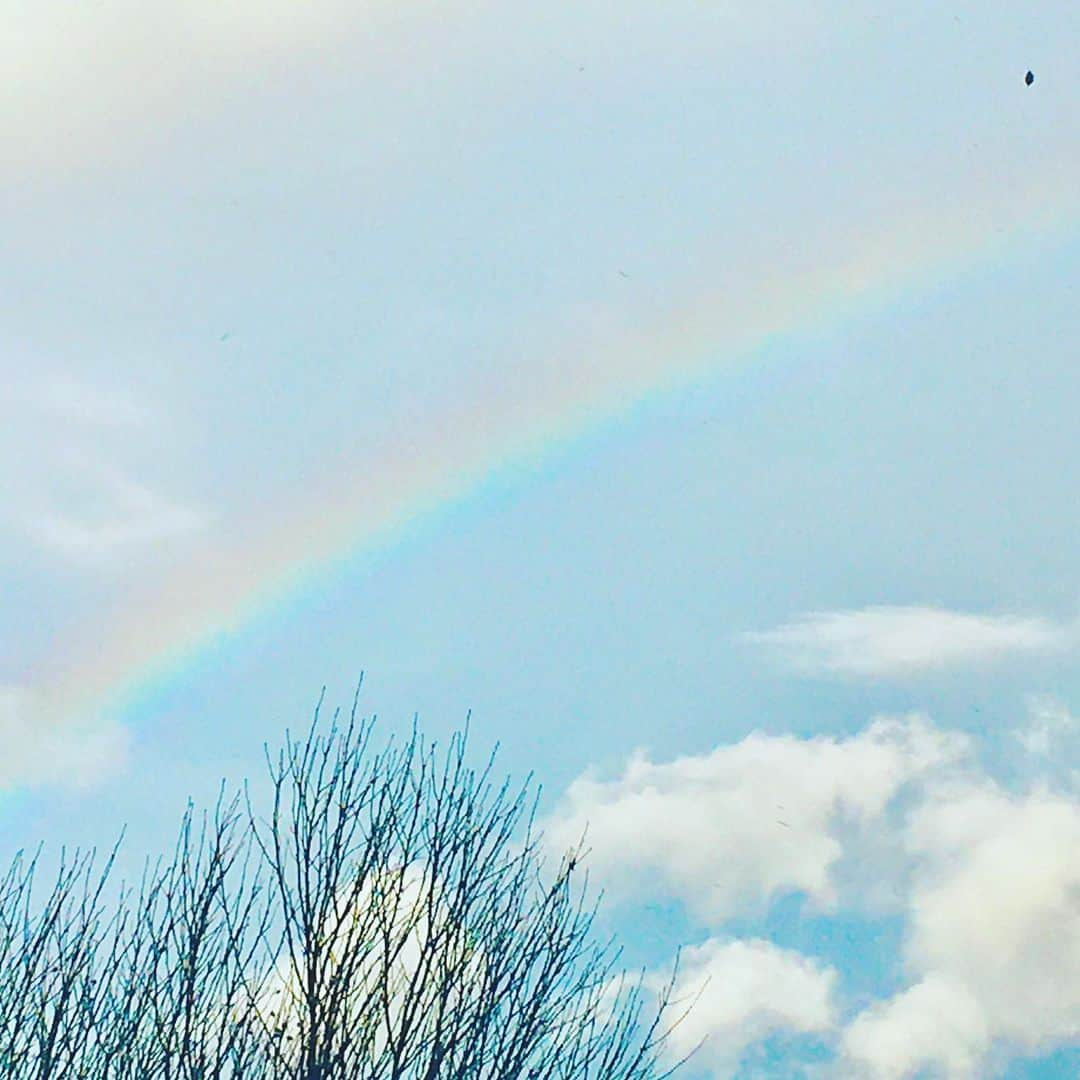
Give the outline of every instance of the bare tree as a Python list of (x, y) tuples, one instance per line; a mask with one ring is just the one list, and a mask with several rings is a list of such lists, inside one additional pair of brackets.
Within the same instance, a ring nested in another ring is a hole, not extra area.
[(31, 903), (40, 852), (26, 864), (19, 853), (0, 887), (0, 1067), (7, 1076), (43, 1078), (66, 1074), (79, 1075), (93, 1047), (95, 1029), (103, 1013), (104, 989), (97, 962), (114, 929), (99, 902), (112, 861), (111, 855), (101, 873), (94, 875), (94, 853), (76, 853), (70, 861), (62, 854), (57, 877), (43, 903), (36, 910)]
[(494, 753), (479, 770), (468, 765), (466, 732), (455, 735), (443, 752), (413, 731), (408, 739), (373, 749), (374, 720), (359, 720), (355, 700), (351, 712), (322, 725), (317, 712), (306, 737), (267, 757), (273, 794), (268, 814), (258, 815), (248, 789), (198, 818), (189, 803), (170, 862), (146, 867), (138, 891), (124, 887), (108, 911), (101, 898), (116, 850), (95, 876), (93, 853), (65, 861), (44, 903), (33, 904), (36, 861), (16, 860), (0, 885), (0, 1077), (231, 1080), (654, 1080), (677, 1067), (662, 1064), (675, 975), (655, 996), (621, 970), (614, 943), (597, 941), (580, 849), (568, 852), (550, 873), (544, 865), (531, 778), (518, 788), (493, 780)]

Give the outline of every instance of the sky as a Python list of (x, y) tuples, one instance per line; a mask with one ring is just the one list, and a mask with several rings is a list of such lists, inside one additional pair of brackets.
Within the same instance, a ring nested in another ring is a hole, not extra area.
[(704, 1043), (692, 1066), (701, 1077), (1070, 1078), (1080, 1074), (1080, 362), (1080, 99), (1075, 54), (1080, 12), (1072, 3), (605, 2), (109, 0), (87, 7), (3, 0), (0, 193), (0, 859), (25, 846), (109, 845), (126, 823), (123, 873), (170, 843), (189, 795), (205, 806), (221, 783), (263, 774), (263, 747), (306, 725), (320, 693), (347, 706), (362, 672), (361, 708), (391, 733), (419, 723), (435, 739), (468, 722), (478, 753), (497, 742), (505, 771), (537, 776), (553, 851), (588, 830), (592, 878), (606, 889), (603, 919), (658, 986), (681, 947), (680, 991), (700, 998), (673, 1049)]

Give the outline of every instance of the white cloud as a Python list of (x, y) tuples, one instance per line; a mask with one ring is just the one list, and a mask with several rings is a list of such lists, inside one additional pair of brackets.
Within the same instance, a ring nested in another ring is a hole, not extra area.
[(694, 1068), (709, 1066), (715, 1076), (728, 1075), (736, 1068), (741, 1055), (751, 1045), (779, 1032), (815, 1033), (828, 1031), (834, 1024), (833, 995), (837, 973), (796, 952), (780, 948), (766, 940), (724, 941), (713, 937), (700, 945), (686, 948), (681, 955), (679, 976), (674, 988), (675, 1012), (693, 1002), (693, 1006), (671, 1034), (667, 1049), (671, 1057), (679, 1060), (702, 1044), (693, 1061)]
[(836, 902), (834, 868), (844, 854), (844, 831), (867, 826), (879, 818), (901, 789), (930, 770), (941, 769), (963, 757), (969, 745), (961, 734), (939, 732), (917, 716), (904, 719), (879, 719), (861, 734), (847, 739), (752, 735), (733, 745), (721, 746), (709, 754), (656, 765), (640, 752), (632, 758), (621, 777), (605, 782), (588, 773), (573, 782), (546, 828), (548, 842), (558, 850), (571, 846), (587, 827), (591, 866), (617, 891), (630, 892), (660, 888), (679, 898), (710, 925), (785, 892), (803, 891), (825, 906)]
[(860, 1073), (882, 1080), (902, 1080), (931, 1063), (937, 1063), (951, 1080), (972, 1076), (989, 1042), (989, 1032), (981, 1008), (964, 987), (934, 974), (886, 1002), (873, 1006), (858, 1017), (845, 1033), (844, 1046), (848, 1063)]
[(1054, 653), (1074, 648), (1080, 638), (1077, 623), (1021, 615), (979, 615), (918, 606), (882, 606), (853, 610), (808, 613), (773, 630), (744, 634), (744, 639), (776, 650), (793, 669), (810, 674), (824, 673), (861, 677), (897, 676), (970, 664), (983, 664), (1009, 656)]
[(1013, 733), (1029, 755), (1045, 758), (1053, 750), (1080, 732), (1080, 721), (1063, 703), (1048, 695), (1032, 695), (1028, 700), (1028, 713), (1027, 722)]
[[(340, 1006), (348, 1023), (369, 1032), (373, 1072), (378, 1074), (388, 1042), (403, 1042), (403, 1024), (412, 1030), (411, 1040), (418, 1044), (431, 1036), (427, 1028), (443, 1007), (457, 1008), (471, 995), (485, 996), (490, 990), (490, 979), (485, 979), (486, 955), (481, 941), (477, 941), (456, 917), (453, 903), (431, 867), (417, 861), (407, 866), (371, 871), (340, 889), (333, 905), (326, 913), (320, 930), (324, 986), (342, 980), (335, 990), (345, 990)], [(299, 1052), (304, 1024), (304, 991), (306, 972), (296, 967), (286, 951), (258, 985), (249, 988), (264, 1023), (283, 1034), (283, 1045)], [(405, 1003), (416, 1002), (418, 994), (422, 1003), (418, 1009), (402, 1011)], [(334, 970), (348, 957), (347, 976)], [(246, 993), (241, 993), (241, 1016), (246, 1012)], [(377, 986), (386, 990), (385, 996), (374, 991)]]
[[(0, 44), (0, 59), (19, 94), (19, 107), (0, 111), (0, 131), (19, 144), (19, 156), (12, 156), (8, 168), (30, 161), (50, 161), (77, 153), (107, 160), (115, 150), (153, 132), (153, 120), (182, 115), (206, 95), (206, 85), (225, 87), (250, 73), (252, 63), (287, 52), (295, 55), (370, 16), (370, 5), (347, 5), (338, 0), (290, 0), (164, 3), (108, 0), (91, 8), (44, 4), (23, 5)], [(56, 123), (63, 123), (66, 139), (55, 138)]]
[(119, 725), (91, 720), (79, 723), (64, 720), (41, 695), (27, 688), (9, 685), (0, 687), (0, 791), (40, 785), (86, 788), (94, 785), (118, 771), (126, 761), (128, 746), (128, 732)]
[[(11, 147), (9, 169), (24, 165), (108, 160), (137, 146), (169, 124), (218, 108), (276, 75), (280, 65), (337, 66), (344, 53), (351, 68), (404, 51), (413, 64), (419, 54), (443, 65), (473, 32), (503, 59), (510, 47), (525, 48), (536, 36), (515, 40), (496, 11), (486, 4), (400, 0), (233, 0), (105, 0), (92, 6), (26, 3), (9, 21), (0, 43), (0, 59), (11, 85), (18, 87), (18, 106), (0, 110), (0, 132)], [(785, 0), (773, 0), (750, 13), (737, 8), (722, 18), (721, 44), (729, 48), (765, 47), (776, 57), (777, 27), (785, 27), (785, 43), (797, 56), (828, 30), (825, 14)], [(604, 3), (576, 4), (544, 11), (540, 20), (556, 44), (568, 33), (595, 34), (594, 23), (611, 15)], [(633, 24), (655, 14), (648, 4), (630, 6)], [(486, 80), (499, 76), (499, 65), (487, 65)], [(524, 9), (519, 16), (525, 26), (537, 15)], [(650, 44), (640, 33), (633, 43), (640, 50)], [(328, 65), (324, 52), (333, 49)]]
[(23, 527), (37, 540), (63, 555), (82, 560), (99, 561), (202, 530), (209, 520), (205, 512), (173, 501), (135, 481), (114, 467), (86, 462), (71, 462), (69, 479), (74, 481), (65, 492), (54, 489), (44, 504), (24, 510)]
[(79, 562), (103, 563), (121, 557), (125, 560), (163, 543), (204, 530), (209, 522), (209, 513), (168, 496), (135, 478), (136, 462), (140, 473), (146, 472), (148, 451), (167, 421), (133, 392), (114, 385), (101, 385), (59, 370), (44, 376), (14, 382), (11, 393), (0, 406), (0, 479), (7, 495), (0, 512), (16, 531), (39, 547)]
[(67, 373), (57, 372), (26, 387), (14, 400), (22, 399), (22, 403), (47, 414), (53, 418), (84, 425), (143, 428), (153, 419), (160, 424), (161, 417), (153, 417), (147, 406), (126, 390), (92, 385)]
[(879, 1080), (907, 1077), (932, 1064), (956, 1079), (977, 1077), (994, 1042), (1033, 1051), (1080, 1038), (1080, 800), (1038, 789), (1025, 795), (1008, 794), (985, 780), (957, 789), (947, 786), (935, 791), (910, 815), (906, 843), (916, 871), (908, 916), (907, 963), (916, 980), (909, 990), (857, 1017), (844, 1038), (848, 1059)]
[[(639, 752), (613, 781), (586, 774), (573, 783), (545, 829), (555, 848), (572, 844), (586, 827), (592, 869), (614, 894), (679, 898), (709, 928), (756, 913), (785, 892), (802, 890), (828, 912), (866, 914), (866, 898), (887, 883), (894, 913), (904, 921), (901, 961), (907, 984), (893, 996), (864, 1008), (843, 1028), (834, 1021), (842, 1004), (838, 973), (765, 942), (712, 939), (685, 952), (679, 992), (700, 988), (707, 973), (714, 977), (672, 1048), (683, 1053), (708, 1032), (712, 1067), (725, 1076), (747, 1049), (776, 1030), (817, 1031), (839, 1040), (838, 1075), (903, 1080), (933, 1069), (953, 1080), (983, 1077), (995, 1057), (1039, 1052), (1080, 1039), (1080, 786), (1076, 772), (1049, 783), (1049, 772), (1016, 791), (1005, 790), (982, 769), (969, 736), (935, 727), (918, 716), (878, 720), (846, 739), (754, 735), (702, 755), (656, 765)], [(1075, 723), (1067, 708), (1049, 697), (1029, 700), (1033, 723), (1046, 725), (1052, 739)]]

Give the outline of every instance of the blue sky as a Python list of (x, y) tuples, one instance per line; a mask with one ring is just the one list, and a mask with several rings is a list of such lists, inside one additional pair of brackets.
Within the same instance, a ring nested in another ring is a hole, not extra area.
[(126, 871), (169, 840), (188, 795), (208, 801), (221, 781), (260, 774), (262, 743), (304, 723), (321, 689), (344, 704), (363, 669), (362, 705), (393, 731), (419, 719), (437, 737), (471, 717), (477, 747), (499, 741), (506, 770), (537, 773), (555, 846), (589, 823), (592, 869), (633, 960), (661, 973), (682, 944), (687, 993), (710, 979), (686, 1036), (708, 1037), (699, 1063), (709, 1076), (1073, 1077), (1080, 1069), (1080, 493), (1077, 480), (1080, 97), (1074, 69), (1080, 17), (1072, 4), (709, 4), (261, 3), (107, 3), (81, 11), (12, 4), (4, 112), (0, 434), (0, 810), (2, 847), (108, 843), (127, 822)]

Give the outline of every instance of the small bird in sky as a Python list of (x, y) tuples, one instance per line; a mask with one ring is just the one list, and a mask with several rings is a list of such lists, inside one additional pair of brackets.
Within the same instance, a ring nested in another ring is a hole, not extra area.
[(1030, 87), (1034, 81), (1034, 75), (1032, 71), (1028, 70), (1025, 76), (1025, 84)]

